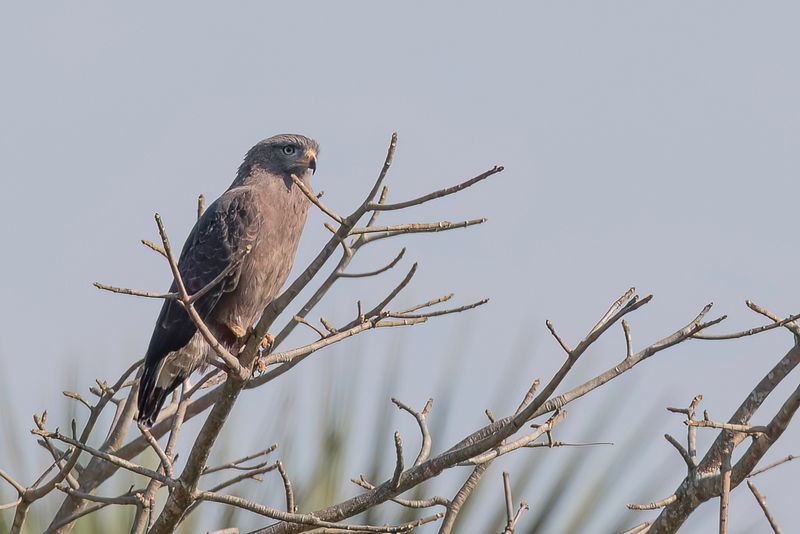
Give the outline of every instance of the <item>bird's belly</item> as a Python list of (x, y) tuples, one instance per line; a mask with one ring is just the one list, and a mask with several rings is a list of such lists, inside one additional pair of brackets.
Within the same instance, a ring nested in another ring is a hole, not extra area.
[[(245, 260), (236, 289), (224, 295), (215, 310), (216, 320), (229, 327), (245, 330), (256, 322), (267, 305), (274, 299), (285, 282), (292, 266), (297, 242), (296, 238), (283, 243), (258, 243)], [(274, 251), (285, 251), (281, 255)], [(291, 254), (286, 254), (287, 249)]]

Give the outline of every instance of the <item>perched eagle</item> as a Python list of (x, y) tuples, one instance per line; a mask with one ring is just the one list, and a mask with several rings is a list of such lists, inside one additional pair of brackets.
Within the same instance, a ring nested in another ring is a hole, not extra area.
[[(249, 246), (250, 251), (225, 279), (195, 302), (197, 312), (217, 339), (230, 350), (234, 349), (283, 285), (293, 264), (299, 239), (306, 219), (309, 200), (290, 178), (293, 173), (307, 184), (316, 169), (317, 142), (304, 136), (283, 134), (261, 141), (248, 151), (233, 183), (200, 217), (184, 244), (178, 264), (182, 279), (190, 295), (200, 290), (212, 281)], [(166, 299), (159, 314), (146, 355), (138, 393), (138, 420), (149, 426), (154, 424), (167, 396), (195, 370), (205, 365), (215, 355), (179, 302)], [(177, 291), (174, 281), (169, 291)]]

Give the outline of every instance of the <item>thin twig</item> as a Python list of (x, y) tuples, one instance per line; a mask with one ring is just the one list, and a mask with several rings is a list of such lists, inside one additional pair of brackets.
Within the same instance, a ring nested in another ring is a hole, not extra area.
[(56, 488), (65, 493), (81, 499), (99, 503), (121, 505), (136, 505), (137, 503), (136, 495), (140, 493), (143, 490), (136, 490), (134, 491), (132, 487), (129, 491), (122, 495), (115, 497), (108, 497), (91, 494), (72, 489), (68, 486), (61, 484), (57, 484)]
[(781, 534), (782, 530), (777, 523), (776, 519), (767, 506), (766, 497), (761, 494), (753, 482), (747, 479), (747, 484), (762, 510), (772, 529), (775, 534)]
[(525, 396), (519, 405), (515, 412), (515, 415), (519, 414), (532, 401), (535, 396), (536, 391), (540, 384), (540, 378), (536, 378), (530, 387)]
[(90, 410), (91, 410), (95, 407), (84, 398), (79, 393), (70, 391), (63, 391), (62, 394), (67, 397), (77, 401), (84, 405)]
[(627, 504), (626, 507), (631, 510), (653, 510), (657, 509), (662, 508), (677, 500), (677, 496), (673, 494), (668, 497), (661, 500), (646, 504)]
[(268, 447), (255, 453), (251, 454), (230, 462), (218, 466), (205, 468), (202, 472), (203, 475), (207, 475), (216, 472), (227, 469), (241, 469), (246, 470), (261, 467), (261, 465), (253, 467), (241, 467), (241, 464), (260, 457), (265, 456), (275, 451), (278, 445), (275, 443)]
[(94, 286), (99, 289), (115, 293), (148, 298), (172, 300), (176, 299), (179, 295), (176, 293), (155, 293), (126, 288), (107, 285), (99, 282), (93, 282)]
[(206, 202), (205, 197), (202, 193), (198, 195), (197, 204), (197, 217), (198, 221), (201, 218), (205, 211), (206, 207)]
[(399, 431), (394, 432), (394, 440), (396, 452), (396, 464), (393, 476), (391, 480), (391, 485), (393, 488), (397, 488), (399, 484), (400, 478), (404, 470), (403, 446)]
[(339, 529), (343, 531), (354, 532), (395, 533), (411, 531), (414, 527), (408, 524), (394, 526), (383, 526), (357, 525), (346, 524), (324, 521), (310, 514), (293, 514), (255, 503), (249, 501), (240, 497), (210, 492), (198, 492), (196, 498), (203, 500), (221, 503), (241, 508), (266, 517), (295, 524)]
[(723, 462), (721, 469), (721, 482), (722, 486), (721, 490), (719, 516), (719, 534), (728, 534), (729, 512), (729, 508), (731, 484), (731, 477), (732, 473), (730, 461), (730, 457), (727, 457)]
[[(323, 317), (320, 317), (320, 322), (331, 335), (337, 334), (338, 332), (336, 328), (329, 322)], [(323, 338), (328, 336), (322, 336)]]
[(634, 295), (635, 288), (631, 287), (611, 305), (604, 315), (590, 331), (590, 334), (595, 332), (609, 321), (619, 310), (628, 305), (631, 299), (637, 299)]
[(295, 499), (291, 481), (286, 471), (282, 461), (279, 459), (276, 463), (278, 470), (283, 482), (286, 500), (286, 504), (287, 512), (294, 513), (297, 511), (297, 507), (295, 503)]
[(645, 534), (648, 530), (651, 525), (651, 522), (644, 522), (637, 525), (621, 533), (622, 534)]
[(392, 260), (386, 265), (378, 269), (372, 271), (360, 273), (351, 273), (341, 272), (338, 276), (342, 278), (361, 278), (375, 276), (392, 269), (403, 257), (406, 251), (404, 246), (393, 260)]
[(174, 480), (158, 473), (117, 456), (90, 447), (75, 439), (63, 435), (59, 432), (50, 432), (33, 429), (32, 433), (40, 436), (58, 440), (78, 448), (94, 456), (99, 458), (135, 473), (157, 480), (167, 485), (172, 486), (176, 484)]
[(321, 340), (328, 336), (317, 327), (299, 315), (295, 315), (293, 318), (296, 322), (304, 325), (310, 328), (319, 336)]
[(387, 314), (387, 317), (416, 319), (417, 318), (429, 318), (458, 313), (476, 308), (489, 302), (489, 299), (483, 299), (473, 303), (459, 307), (416, 314), (402, 313), (393, 313)]
[(368, 205), (369, 209), (382, 211), (402, 209), (422, 204), (426, 202), (456, 193), (504, 170), (503, 166), (496, 165), (491, 169), (471, 179), (465, 181), (457, 185), (445, 188), (407, 201), (390, 204), (377, 203), (371, 203)]
[(513, 520), (514, 516), (514, 502), (512, 494), (510, 479), (510, 475), (508, 471), (503, 471), (502, 475), (503, 479), (504, 494), (504, 498), (506, 506), (507, 524), (506, 531), (508, 530), (509, 526)]
[(538, 426), (534, 431), (511, 442), (501, 444), (485, 452), (466, 461), (458, 465), (475, 465), (487, 462), (527, 445), (535, 440), (540, 436), (551, 430), (556, 425), (563, 421), (567, 414), (566, 410), (558, 410), (550, 417), (546, 423)]
[(424, 303), (418, 304), (403, 310), (396, 313), (405, 315), (424, 308), (430, 307), (443, 302), (449, 301), (454, 295), (454, 292), (446, 295), (430, 300)]
[(555, 440), (555, 441), (542, 442), (538, 443), (530, 443), (524, 446), (527, 448), (545, 448), (568, 447), (579, 447), (602, 446), (613, 446), (614, 442), (581, 442), (577, 443), (573, 442), (567, 442)]
[(414, 410), (407, 405), (393, 397), (390, 401), (395, 404), (398, 408), (407, 412), (413, 416), (417, 422), (422, 436), (422, 440), (419, 453), (414, 463), (415, 467), (427, 460), (430, 454), (432, 446), (432, 441), (430, 432), (427, 423), (427, 416), (432, 409), (433, 399), (429, 398), (421, 412)]
[(457, 222), (443, 221), (432, 223), (415, 223), (395, 225), (366, 227), (357, 227), (352, 229), (348, 235), (394, 233), (415, 233), (436, 232), (459, 228), (463, 228), (487, 222), (487, 218), (478, 218), (480, 219), (466, 220)]
[(492, 462), (490, 461), (476, 466), (450, 503), (448, 507), (438, 534), (450, 534), (463, 505), (472, 493), (480, 480)]
[(26, 489), (23, 485), (18, 482), (4, 471), (0, 468), (0, 477), (7, 481), (20, 495), (25, 493)]
[(668, 434), (663, 435), (667, 441), (678, 451), (690, 470), (694, 469), (696, 467), (689, 453), (675, 438)]
[(340, 216), (330, 209), (325, 206), (321, 201), (300, 178), (293, 174), (291, 174), (291, 178), (294, 183), (312, 203), (320, 209), (324, 213), (341, 225), (344, 219)]
[(792, 323), (800, 318), (800, 314), (796, 314), (771, 324), (753, 328), (746, 330), (729, 334), (718, 335), (704, 334), (695, 334), (692, 338), (706, 340), (724, 340), (735, 339), (743, 337), (750, 336), (774, 329)]
[[(746, 301), (746, 306), (757, 313), (765, 316), (770, 319), (774, 322), (778, 322), (782, 319), (779, 316), (760, 306), (749, 300)], [(796, 337), (800, 337), (800, 326), (795, 322), (789, 322), (783, 326), (793, 333)]]
[(159, 445), (157, 440), (153, 437), (148, 428), (141, 423), (138, 423), (138, 427), (140, 431), (157, 455), (161, 461), (161, 465), (167, 477), (174, 478), (173, 471), (172, 462), (163, 449)]
[(632, 336), (630, 327), (626, 320), (622, 319), (621, 323), (624, 333), (626, 344), (626, 357), (630, 357), (633, 355), (632, 342)]
[(397, 146), (397, 133), (393, 131), (390, 141), (386, 156), (381, 170), (376, 181), (368, 194), (366, 199), (362, 205), (365, 210), (369, 209), (369, 204), (374, 198), (381, 188), (391, 166), (392, 165)]
[[(394, 502), (402, 506), (414, 509), (427, 508), (435, 506), (449, 506), (450, 502), (448, 499), (440, 496), (436, 496), (426, 499), (404, 499), (397, 497), (390, 499)], [(367, 490), (374, 490), (375, 486), (366, 480), (363, 474), (361, 474), (359, 479), (351, 479), (351, 482)]]
[(209, 491), (218, 492), (233, 485), (245, 480), (252, 479), (260, 482), (262, 477), (258, 476), (278, 469), (278, 462), (267, 465), (265, 463), (258, 466), (254, 466), (244, 472), (239, 474), (212, 487)]
[(564, 341), (557, 333), (552, 322), (550, 320), (546, 320), (545, 324), (552, 335), (556, 340), (563, 350), (569, 355), (573, 351), (569, 347)]
[(688, 426), (693, 427), (701, 427), (721, 429), (736, 432), (741, 432), (747, 434), (762, 434), (766, 432), (767, 428), (764, 426), (754, 426), (729, 423), (723, 423), (705, 419), (703, 420), (687, 420), (683, 422)]
[(791, 454), (779, 460), (768, 465), (761, 469), (754, 471), (748, 475), (748, 478), (751, 478), (780, 465), (798, 458), (800, 456), (796, 455), (791, 455)]
[(0, 505), (0, 510), (4, 510), (6, 509), (13, 508), (20, 504), (22, 500), (22, 497), (18, 497), (17, 499), (11, 502)]
[(142, 239), (141, 242), (142, 244), (166, 258), (166, 254), (162, 247), (153, 242), (146, 239)]

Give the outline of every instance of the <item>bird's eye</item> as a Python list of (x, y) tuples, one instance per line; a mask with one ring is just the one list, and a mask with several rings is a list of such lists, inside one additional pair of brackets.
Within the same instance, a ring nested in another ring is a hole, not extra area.
[(291, 145), (287, 145), (282, 148), (282, 152), (286, 155), (292, 155), (296, 152), (296, 148)]

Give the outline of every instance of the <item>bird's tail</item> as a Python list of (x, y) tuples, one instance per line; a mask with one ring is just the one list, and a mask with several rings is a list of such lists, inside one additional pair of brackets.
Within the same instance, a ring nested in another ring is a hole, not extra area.
[(164, 360), (151, 364), (146, 362), (140, 381), (138, 396), (138, 412), (137, 421), (142, 423), (149, 428), (154, 424), (163, 405), (168, 395), (184, 381), (189, 376), (180, 371), (174, 374), (166, 372), (163, 368)]

